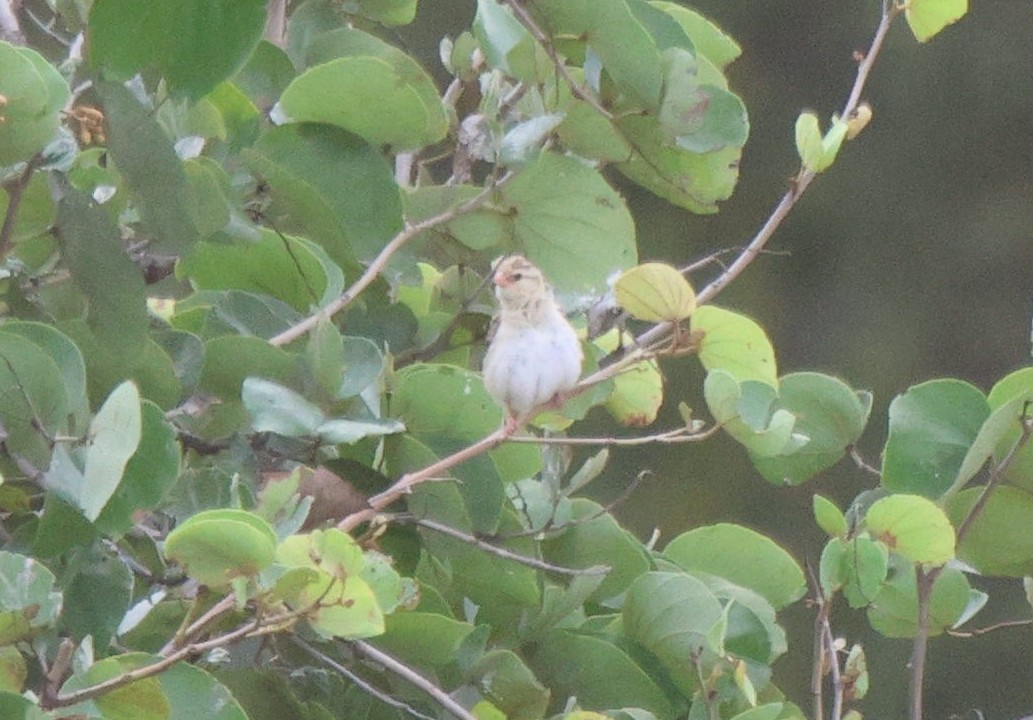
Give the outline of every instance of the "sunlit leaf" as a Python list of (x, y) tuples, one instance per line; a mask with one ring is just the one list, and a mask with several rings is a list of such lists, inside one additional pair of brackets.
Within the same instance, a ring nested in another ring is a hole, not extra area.
[(220, 588), (226, 587), (233, 578), (253, 576), (273, 562), (276, 544), (276, 534), (267, 522), (256, 515), (240, 510), (227, 509), (205, 511), (193, 516), (172, 531), (165, 542), (165, 555), (183, 565), (190, 576), (205, 584)]
[(873, 536), (885, 543), (888, 547), (916, 564), (931, 565), (942, 565), (953, 558), (955, 553), (955, 529), (944, 513), (936, 504), (920, 495), (890, 495), (875, 502), (868, 510), (865, 516), (865, 525)]
[(705, 305), (692, 314), (690, 326), (693, 332), (702, 333), (699, 353), (700, 361), (707, 370), (719, 369), (728, 372), (736, 381), (757, 380), (777, 388), (777, 372), (773, 347), (764, 330), (753, 320), (737, 313), (711, 305)]
[(910, 0), (905, 7), (905, 16), (914, 35), (921, 43), (930, 39), (946, 27), (962, 18), (968, 12), (968, 0)]

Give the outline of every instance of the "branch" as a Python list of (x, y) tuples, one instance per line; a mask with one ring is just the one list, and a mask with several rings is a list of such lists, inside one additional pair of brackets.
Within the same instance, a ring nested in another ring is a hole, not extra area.
[(43, 709), (52, 709), (69, 706), (98, 697), (133, 682), (155, 676), (190, 656), (203, 653), (211, 649), (231, 644), (246, 637), (260, 629), (260, 620), (257, 618), (234, 631), (205, 642), (190, 644), (154, 663), (137, 668), (100, 683), (81, 690), (58, 696)]
[(328, 319), (348, 307), (383, 271), (393, 255), (407, 243), (421, 233), (447, 223), (475, 211), (485, 204), (492, 194), (512, 177), (512, 173), (506, 173), (503, 177), (489, 184), (483, 191), (468, 201), (435, 216), (413, 224), (406, 223), (406, 227), (387, 244), (370, 264), (360, 278), (340, 296), (324, 308), (270, 339), (270, 344), (277, 346), (285, 345), (297, 339), (317, 326), (321, 320)]
[(472, 545), (498, 557), (513, 561), (534, 568), (563, 575), (574, 576), (607, 574), (612, 569), (608, 566), (599, 565), (586, 568), (570, 568), (554, 565), (532, 557), (524, 556), (494, 545), (474, 536), (435, 521), (408, 516), (400, 515), (391, 519), (397, 521), (410, 522), (418, 526), (447, 536)]
[(371, 660), (379, 664), (389, 671), (406, 680), (429, 695), (446, 710), (462, 720), (478, 720), (475, 716), (460, 705), (440, 688), (411, 668), (387, 654), (364, 641), (357, 640), (349, 643)]
[[(817, 175), (812, 171), (802, 170), (794, 180), (792, 185), (776, 206), (767, 220), (743, 251), (722, 273), (698, 293), (697, 302), (701, 305), (711, 300), (742, 273), (762, 251), (788, 214)], [(856, 77), (841, 115), (845, 119), (856, 109), (872, 68), (891, 25), (901, 9), (896, 3), (884, 5), (882, 17), (868, 51), (859, 63)], [(639, 342), (650, 342), (671, 332), (674, 324), (664, 323), (651, 329), (638, 338)]]
[(349, 532), (361, 523), (369, 521), (380, 511), (410, 492), (414, 486), (426, 481), (440, 478), (443, 473), (459, 464), (490, 450), (501, 444), (516, 431), (516, 427), (510, 428), (502, 427), (481, 440), (418, 471), (405, 474), (389, 488), (367, 499), (370, 507), (345, 517), (338, 523), (337, 528), (345, 532)]
[(680, 427), (650, 435), (630, 438), (606, 437), (593, 438), (589, 437), (553, 437), (515, 436), (508, 438), (505, 442), (545, 445), (580, 446), (635, 446), (649, 444), (672, 444), (703, 441), (714, 435), (722, 428), (718, 424), (699, 432), (693, 432), (689, 427)]
[(611, 112), (605, 108), (595, 96), (581, 87), (570, 74), (565, 64), (547, 35), (538, 25), (527, 9), (516, 0), (505, 0), (505, 4), (509, 6), (518, 22), (524, 27), (544, 50), (554, 65), (556, 69), (575, 97), (587, 103), (601, 115), (607, 119), (612, 120), (613, 116)]
[(947, 629), (946, 633), (952, 637), (965, 638), (970, 638), (980, 636), (1000, 629), (1030, 625), (1033, 625), (1033, 619), (1023, 619), (1021, 620), (1013, 620), (1003, 621), (969, 631), (962, 631)]
[(423, 714), (402, 701), (395, 698), (389, 694), (378, 689), (346, 666), (321, 652), (301, 638), (295, 635), (292, 639), (294, 644), (314, 658), (346, 677), (354, 684), (366, 693), (390, 706), (403, 711), (421, 720), (437, 720), (430, 716)]
[[(38, 153), (27, 161), (21, 174), (3, 185), (8, 195), (8, 206), (0, 232), (0, 259), (6, 256), (10, 249), (13, 237), (17, 216), (23, 197), (24, 193), (28, 186), (36, 169), (42, 164), (42, 155)], [(4, 0), (0, 0), (0, 7), (4, 6)]]

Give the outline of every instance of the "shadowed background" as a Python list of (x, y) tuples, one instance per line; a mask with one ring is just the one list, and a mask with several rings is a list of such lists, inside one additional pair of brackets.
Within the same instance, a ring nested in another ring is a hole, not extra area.
[[(869, 462), (878, 466), (889, 401), (913, 384), (944, 375), (968, 380), (985, 390), (1006, 373), (1029, 362), (1033, 268), (1033, 6), (1020, 0), (979, 0), (963, 20), (923, 46), (914, 40), (902, 21), (895, 23), (864, 94), (876, 115), (860, 139), (846, 144), (835, 166), (812, 185), (768, 247), (781, 253), (763, 256), (717, 300), (760, 321), (774, 341), (781, 373), (810, 369), (837, 374), (853, 386), (874, 392), (873, 415), (860, 446)], [(745, 53), (727, 70), (733, 87), (749, 108), (752, 126), (737, 191), (716, 216), (700, 217), (678, 209), (611, 174), (636, 216), (641, 257), (682, 264), (720, 248), (747, 243), (777, 202), (798, 166), (792, 127), (801, 109), (815, 109), (824, 122), (842, 106), (856, 73), (852, 51), (866, 49), (879, 19), (879, 2), (700, 0), (692, 5), (737, 39)], [(816, 564), (824, 539), (810, 515), (811, 494), (819, 491), (845, 507), (859, 491), (877, 481), (846, 460), (802, 488), (775, 488), (758, 476), (736, 443), (722, 436), (703, 445), (617, 450), (606, 477), (593, 488), (602, 500), (616, 496), (640, 469), (650, 468), (657, 476), (616, 511), (622, 521), (644, 539), (656, 526), (664, 543), (690, 527), (718, 521), (742, 522), (778, 539), (798, 558)], [(926, 706), (928, 718), (1013, 718), (1033, 712), (1033, 628), (1021, 627), (972, 639), (938, 638), (931, 641)], [(868, 629), (862, 615), (842, 608), (833, 618), (836, 633), (866, 645), (873, 689), (862, 706), (867, 718), (905, 718), (908, 641), (884, 639)], [(401, 30), (400, 39), (438, 76), (437, 40), (469, 26), (474, 3), (421, 0), (418, 22)], [(776, 664), (777, 683), (809, 712), (810, 637), (811, 611), (799, 604), (782, 615), (790, 635), (790, 653)], [(976, 624), (1031, 614), (1017, 583), (976, 581), (993, 599)], [(692, 359), (664, 365), (670, 391), (700, 408), (701, 373)], [(659, 424), (679, 422), (672, 402)], [(611, 432), (602, 418), (584, 431)]]

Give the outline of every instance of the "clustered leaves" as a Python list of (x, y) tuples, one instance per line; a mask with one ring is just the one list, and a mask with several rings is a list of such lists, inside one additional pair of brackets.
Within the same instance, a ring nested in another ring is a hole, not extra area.
[[(711, 213), (733, 192), (750, 123), (723, 70), (741, 54), (736, 42), (698, 12), (671, 2), (636, 0), (478, 0), (470, 29), (440, 44), (448, 88), (395, 43), (390, 28), (414, 21), (417, 0), (313, 0), (292, 4), (284, 30), (267, 16), (267, 0), (96, 0), (56, 5), (52, 34), (77, 36), (65, 57), (0, 42), (0, 144), (4, 320), (0, 327), (0, 500), (5, 548), (0, 554), (0, 712), (2, 718), (383, 717), (439, 712), (486, 718), (720, 718), (788, 720), (805, 716), (772, 681), (772, 665), (790, 646), (776, 614), (808, 593), (804, 569), (774, 540), (731, 522), (698, 527), (656, 547), (633, 536), (582, 490), (604, 471), (610, 450), (584, 456), (495, 434), (503, 418), (477, 373), (494, 305), (485, 283), (493, 256), (521, 252), (544, 270), (583, 335), (588, 381), (535, 424), (557, 441), (589, 413), (606, 411), (624, 428), (652, 426), (663, 404), (682, 401), (685, 380), (661, 372), (663, 357), (691, 352), (702, 364), (707, 421), (683, 406), (684, 425), (631, 441), (701, 441), (720, 429), (744, 447), (760, 475), (775, 485), (800, 485), (844, 459), (866, 427), (873, 399), (835, 377), (807, 371), (781, 375), (765, 330), (746, 315), (702, 301), (682, 269), (640, 260), (634, 218), (614, 184), (615, 173), (690, 212)], [(1033, 574), (1033, 544), (1026, 542), (1033, 471), (1027, 406), (1033, 395), (1033, 369), (1005, 377), (988, 395), (958, 380), (918, 384), (892, 402), (880, 484), (845, 512), (816, 495), (815, 518), (829, 536), (813, 592), (823, 610), (839, 592), (888, 637), (939, 633), (971, 617), (987, 599), (968, 584), (971, 572), (1016, 577)], [(837, 119), (823, 136), (816, 115), (803, 114), (795, 127), (802, 175), (823, 172), (871, 115)], [(965, 13), (964, 1), (912, 0), (904, 11), (918, 39), (925, 40)], [(862, 698), (868, 685), (863, 648), (855, 645), (842, 665), (848, 701)]]

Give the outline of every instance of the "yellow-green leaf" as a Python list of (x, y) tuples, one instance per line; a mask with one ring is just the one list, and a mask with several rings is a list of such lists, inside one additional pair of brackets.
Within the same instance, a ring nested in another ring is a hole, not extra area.
[(920, 496), (900, 494), (883, 498), (872, 505), (865, 518), (867, 528), (874, 536), (900, 555), (917, 564), (942, 565), (955, 557), (955, 531), (950, 521), (941, 508), (931, 501)]
[(930, 39), (947, 26), (957, 21), (967, 13), (968, 7), (968, 0), (910, 0), (906, 5), (905, 15), (911, 29), (917, 40), (924, 42)]
[(618, 304), (634, 317), (647, 322), (679, 321), (690, 316), (696, 308), (696, 296), (691, 286), (677, 269), (669, 265), (661, 263), (645, 263), (625, 271), (617, 281), (614, 290)]

